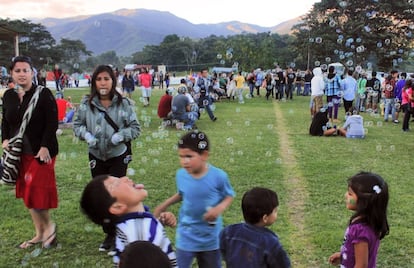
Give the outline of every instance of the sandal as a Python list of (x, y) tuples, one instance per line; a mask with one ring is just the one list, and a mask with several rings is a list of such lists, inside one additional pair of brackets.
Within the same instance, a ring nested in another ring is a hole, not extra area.
[(48, 249), (56, 245), (57, 245), (57, 228), (56, 224), (55, 224), (53, 233), (46, 239), (43, 242), (42, 246), (44, 249)]
[(44, 241), (39, 241), (33, 242), (35, 241), (27, 240), (29, 241), (25, 241), (18, 246), (18, 248), (23, 249), (27, 249), (31, 247), (36, 246), (36, 245), (41, 243)]

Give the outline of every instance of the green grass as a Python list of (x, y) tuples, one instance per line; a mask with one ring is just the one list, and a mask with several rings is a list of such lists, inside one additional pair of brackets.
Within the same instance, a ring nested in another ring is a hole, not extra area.
[[(344, 196), (347, 178), (361, 170), (373, 171), (383, 176), (389, 184), (390, 191), (389, 218), (391, 233), (382, 241), (378, 257), (378, 267), (414, 267), (414, 232), (411, 226), (414, 221), (411, 204), (413, 197), (414, 182), (412, 178), (413, 133), (401, 133), (401, 126), (383, 122), (379, 119), (363, 113), (368, 134), (365, 140), (351, 140), (339, 137), (312, 137), (307, 134), (310, 122), (309, 109), (309, 97), (295, 97), (293, 102), (266, 101), (264, 97), (249, 99), (242, 106), (236, 102), (223, 101), (215, 104), (217, 121), (212, 123), (204, 113), (196, 125), (208, 134), (212, 144), (210, 162), (226, 171), (237, 194), (233, 204), (224, 214), (225, 225), (242, 221), (240, 198), (246, 190), (254, 186), (270, 187), (278, 192), (280, 203), (278, 221), (270, 228), (277, 233), (296, 267), (328, 267), (327, 259), (332, 252), (339, 250), (343, 239), (343, 234), (351, 213), (345, 209)], [(111, 267), (111, 259), (97, 250), (99, 244), (104, 237), (101, 228), (91, 223), (79, 212), (79, 200), (83, 187), (90, 179), (86, 144), (74, 138), (71, 129), (65, 129), (63, 135), (59, 136), (60, 153), (56, 165), (60, 206), (51, 213), (58, 226), (58, 247), (47, 250), (36, 248), (29, 250), (19, 250), (15, 246), (34, 235), (31, 219), (21, 200), (16, 200), (12, 188), (0, 186), (0, 267)], [(184, 132), (173, 129), (160, 129), (160, 122), (156, 114), (158, 100), (164, 91), (156, 89), (153, 94), (150, 107), (143, 108), (139, 100), (139, 92), (135, 92), (134, 98), (137, 102), (137, 111), (142, 127), (142, 135), (133, 142), (134, 157), (130, 165), (129, 176), (137, 181), (144, 183), (149, 193), (146, 204), (153, 207), (175, 192), (175, 173), (179, 166), (176, 150), (177, 140)], [(303, 221), (303, 230), (298, 230), (298, 224), (295, 220), (295, 204), (290, 203), (293, 197), (304, 200)], [(308, 195), (298, 197), (290, 178), (291, 173), (298, 176), (300, 186)], [(65, 90), (65, 96), (72, 96), (73, 102), (78, 102), (87, 90)], [(280, 130), (286, 133), (290, 143), (287, 151), (281, 150)], [(281, 128), (275, 111), (281, 112), (285, 128)], [(166, 228), (169, 238), (174, 241), (175, 229)], [(295, 163), (293, 172), (291, 163), (286, 163), (286, 158)], [(175, 214), (178, 210), (178, 205), (171, 208)], [(340, 117), (344, 115), (342, 107)]]

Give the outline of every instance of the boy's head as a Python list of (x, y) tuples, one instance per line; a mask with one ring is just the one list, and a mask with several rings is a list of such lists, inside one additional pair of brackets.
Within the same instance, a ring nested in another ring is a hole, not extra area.
[(188, 149), (192, 151), (196, 152), (201, 155), (202, 154), (207, 151), (209, 151), (209, 141), (206, 134), (202, 132), (196, 130), (187, 133), (181, 137), (178, 143), (178, 148), (181, 149)]
[(180, 165), (190, 174), (194, 176), (198, 176), (204, 173), (207, 168), (206, 164), (208, 159), (209, 153), (209, 142), (207, 137), (205, 133), (197, 131), (192, 131), (187, 133), (179, 140), (178, 145), (178, 152), (180, 160)]
[(248, 191), (243, 195), (242, 202), (242, 209), (244, 218), (247, 223), (254, 225), (262, 223), (266, 226), (273, 224), (277, 217), (277, 208), (279, 204), (278, 199), (276, 192), (266, 188), (259, 187), (255, 187)]
[(80, 205), (83, 212), (95, 223), (101, 225), (104, 223), (113, 222), (120, 216), (136, 209), (147, 196), (147, 192), (144, 188), (142, 184), (134, 184), (129, 178), (125, 177), (119, 178), (107, 175), (98, 175), (88, 183), (84, 189), (81, 198)]
[(131, 243), (126, 246), (124, 251), (121, 253), (119, 267), (122, 268), (137, 268), (135, 267), (144, 268), (150, 268), (154, 267), (161, 268), (170, 268), (171, 264), (169, 259), (167, 255), (157, 246), (148, 241), (136, 241)]

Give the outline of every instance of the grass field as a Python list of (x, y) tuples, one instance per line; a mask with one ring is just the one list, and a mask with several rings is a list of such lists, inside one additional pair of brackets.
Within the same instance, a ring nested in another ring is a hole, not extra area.
[[(278, 234), (282, 243), (289, 254), (294, 267), (328, 267), (327, 258), (341, 247), (344, 231), (352, 213), (345, 208), (344, 195), (347, 188), (346, 179), (361, 170), (379, 173), (388, 182), (390, 189), (389, 215), (390, 235), (385, 237), (381, 244), (378, 256), (378, 267), (414, 267), (414, 232), (412, 226), (414, 220), (412, 204), (414, 193), (413, 166), (414, 132), (402, 133), (400, 124), (385, 123), (380, 117), (363, 114), (367, 135), (364, 140), (352, 140), (339, 137), (312, 137), (307, 134), (310, 123), (309, 106), (309, 97), (294, 97), (293, 101), (282, 102), (267, 101), (263, 96), (245, 100), (246, 104), (224, 101), (215, 104), (217, 121), (212, 123), (204, 113), (197, 123), (198, 128), (206, 132), (211, 140), (210, 162), (226, 171), (237, 194), (233, 203), (224, 215), (225, 225), (242, 221), (240, 199), (244, 192), (254, 186), (268, 187), (277, 191), (280, 201), (278, 221), (270, 228)], [(98, 246), (104, 237), (100, 228), (89, 221), (79, 211), (79, 200), (83, 187), (90, 179), (86, 144), (73, 137), (72, 129), (65, 129), (59, 139), (60, 153), (57, 159), (56, 168), (60, 207), (51, 213), (58, 226), (58, 247), (47, 250), (36, 248), (22, 250), (15, 248), (18, 244), (34, 235), (30, 217), (21, 200), (15, 200), (13, 188), (0, 186), (0, 267), (111, 267), (111, 259), (98, 251)], [(163, 92), (157, 89), (153, 93), (150, 106), (144, 108), (139, 101), (139, 92), (135, 92), (134, 98), (137, 102), (137, 111), (142, 128), (142, 135), (133, 142), (134, 155), (128, 173), (131, 178), (138, 182), (144, 183), (149, 193), (146, 204), (153, 207), (175, 192), (175, 172), (179, 167), (176, 146), (178, 139), (184, 132), (174, 129), (161, 129), (157, 113), (158, 101)], [(64, 93), (77, 103), (87, 90), (68, 90)], [(169, 238), (174, 241), (175, 229), (166, 228)], [(178, 211), (179, 205), (172, 207), (173, 213)], [(342, 107), (339, 118), (345, 116)]]

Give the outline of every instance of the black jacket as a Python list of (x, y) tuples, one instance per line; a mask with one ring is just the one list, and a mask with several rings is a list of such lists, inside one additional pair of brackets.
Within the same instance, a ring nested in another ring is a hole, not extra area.
[[(55, 98), (48, 88), (44, 88), (41, 93), (37, 104), (32, 114), (31, 120), (26, 128), (25, 135), (30, 143), (30, 145), (33, 155), (36, 155), (41, 147), (47, 147), (52, 158), (58, 154), (58, 144), (56, 136), (56, 131), (58, 127), (57, 107)], [(6, 91), (3, 97), (3, 111), (2, 109), (3, 118), (1, 127), (2, 131), (2, 141), (9, 139), (16, 135), (18, 133), (23, 116), (32, 96), (36, 90), (36, 86), (32, 84), (32, 88), (24, 95), (21, 105), (17, 93), (13, 88)], [(24, 147), (23, 151), (27, 151)]]

